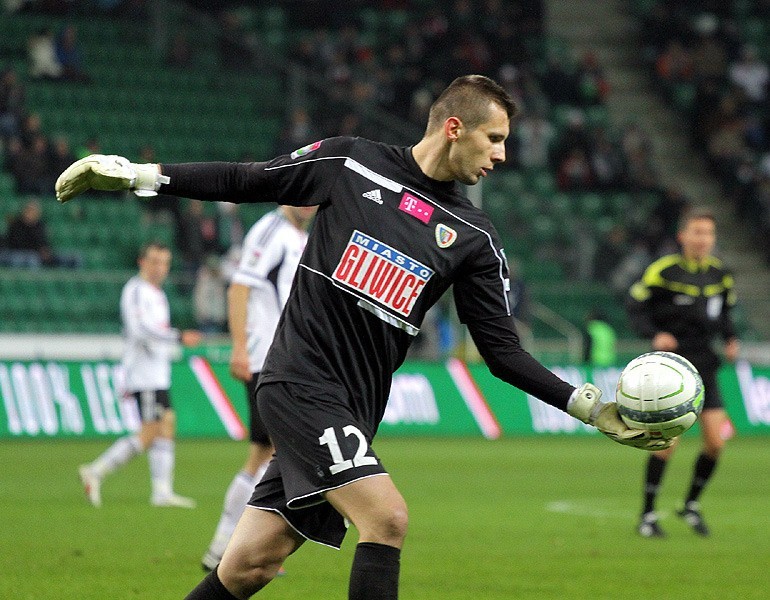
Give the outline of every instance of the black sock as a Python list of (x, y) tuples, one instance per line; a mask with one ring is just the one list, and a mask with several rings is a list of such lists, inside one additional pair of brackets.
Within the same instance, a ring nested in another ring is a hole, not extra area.
[(717, 463), (716, 459), (710, 457), (705, 454), (701, 453), (696, 460), (690, 489), (686, 498), (685, 503), (697, 501), (700, 495), (713, 473)]
[(660, 458), (652, 454), (648, 461), (645, 476), (644, 499), (644, 504), (643, 513), (652, 512), (654, 509), (655, 502), (666, 465), (667, 461)]
[(400, 566), (400, 549), (386, 545), (368, 542), (362, 542), (357, 545), (352, 567), (349, 588), (349, 600), (397, 600), (398, 596), (399, 570)]
[(185, 598), (185, 600), (239, 600), (226, 589), (218, 577), (217, 568), (214, 568)]

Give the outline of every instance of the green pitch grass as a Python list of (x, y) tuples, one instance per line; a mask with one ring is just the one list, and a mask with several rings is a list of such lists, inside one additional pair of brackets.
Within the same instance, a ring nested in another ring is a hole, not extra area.
[[(402, 560), (401, 598), (418, 600), (519, 599), (578, 600), (650, 598), (714, 600), (767, 598), (770, 524), (770, 455), (766, 438), (738, 438), (731, 443), (702, 504), (714, 535), (706, 540), (696, 537), (673, 513), (686, 488), (698, 441), (686, 438), (670, 468), (659, 503), (668, 539), (646, 540), (635, 535), (644, 454), (599, 438), (571, 439), (561, 437), (508, 439), (503, 441), (383, 439), (375, 446), (410, 505), (410, 530)], [(199, 500), (195, 510), (153, 508), (148, 504), (149, 488), (146, 459), (139, 458), (104, 483), (102, 509), (87, 505), (75, 473), (77, 466), (106, 448), (107, 442), (1, 442), (0, 446), (0, 599), (143, 600), (181, 599), (202, 578), (199, 561), (214, 529), (226, 486), (245, 456), (245, 444), (225, 441), (180, 441), (177, 445), (177, 491)], [(268, 599), (346, 599), (347, 578), (356, 536), (352, 530), (340, 553), (308, 542), (286, 564), (288, 575), (271, 583), (258, 597)]]

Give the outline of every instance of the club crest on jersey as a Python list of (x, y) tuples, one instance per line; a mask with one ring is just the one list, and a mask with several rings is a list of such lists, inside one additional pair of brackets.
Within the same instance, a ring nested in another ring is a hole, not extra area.
[(403, 253), (371, 237), (356, 230), (354, 231), (332, 276), (334, 280), (383, 305), (402, 316), (409, 316), (424, 287), (433, 274), (433, 270)]
[(305, 146), (292, 152), (289, 156), (293, 159), (296, 159), (300, 157), (308, 154), (318, 149), (322, 145), (322, 140), (320, 140)]
[(410, 193), (406, 192), (403, 195), (398, 209), (412, 216), (427, 224), (430, 219), (434, 209), (431, 205), (421, 200)]
[(438, 223), (435, 229), (435, 237), (438, 247), (443, 249), (447, 248), (453, 244), (457, 238), (457, 232), (453, 229), (441, 223)]

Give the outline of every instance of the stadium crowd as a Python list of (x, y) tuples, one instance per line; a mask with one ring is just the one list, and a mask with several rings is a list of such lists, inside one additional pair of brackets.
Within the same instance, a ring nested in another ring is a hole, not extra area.
[(770, 4), (765, 0), (738, 2), (734, 0), (722, 2), (657, 2), (639, 18), (646, 60), (661, 93), (682, 110), (689, 121), (693, 148), (704, 153), (713, 174), (718, 178), (726, 197), (731, 201), (738, 216), (753, 230), (770, 264), (770, 76), (767, 35), (770, 30)]
[[(210, 11), (220, 25), (219, 62), (222, 69), (258, 68), (269, 48), (317, 78), (326, 97), (314, 98), (287, 111), (285, 126), (276, 140), (275, 154), (285, 153), (325, 136), (350, 134), (378, 138), (377, 124), (366, 116), (378, 110), (415, 125), (425, 121), (425, 112), (437, 94), (458, 74), (474, 71), (494, 77), (511, 93), (523, 111), (509, 138), (506, 169), (549, 174), (557, 190), (573, 196), (588, 192), (641, 194), (657, 199), (647, 218), (624, 222), (597, 233), (587, 266), (576, 269), (568, 247), (558, 257), (570, 278), (603, 280), (620, 294), (649, 260), (672, 250), (677, 219), (688, 201), (679, 190), (661, 187), (654, 151), (654, 142), (635, 122), (610, 123), (604, 103), (612, 92), (596, 54), (590, 51), (576, 57), (571, 48), (545, 35), (545, 8), (542, 0), (454, 0), (450, 10), (442, 10), (433, 3), (414, 0), (353, 1), (340, 6), (323, 2), (274, 2), (270, 33), (284, 32), (284, 44), (269, 45), (263, 23), (256, 15), (259, 8), (239, 2), (187, 2), (199, 9)], [(0, 98), (0, 116), (5, 144), (3, 167), (13, 175), (18, 194), (48, 194), (61, 166), (82, 155), (99, 149), (98, 140), (91, 140), (89, 149), (70, 150), (66, 137), (47, 138), (39, 118), (24, 106), (24, 79), (10, 66), (4, 72)], [(175, 199), (161, 199), (148, 219), (170, 213), (174, 227), (176, 246), (189, 274), (207, 265), (207, 254), (223, 255), (229, 242), (238, 242), (246, 223), (224, 210), (198, 218)], [(195, 68), (195, 48), (182, 24), (169, 30), (166, 63), (180, 69)], [(90, 3), (115, 18), (149, 18), (150, 5), (139, 0), (115, 0)], [(17, 2), (20, 11), (66, 16), (77, 9), (68, 1)], [(90, 86), (87, 65), (80, 60), (75, 83)], [(49, 34), (52, 43), (66, 31), (77, 41), (77, 32), (67, 27)], [(550, 200), (546, 194), (541, 200), (546, 208)], [(28, 76), (33, 77), (31, 55)]]

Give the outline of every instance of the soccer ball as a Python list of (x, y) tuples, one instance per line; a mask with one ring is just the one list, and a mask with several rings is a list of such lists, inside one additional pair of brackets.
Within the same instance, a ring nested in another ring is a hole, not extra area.
[(630, 428), (649, 430), (653, 438), (671, 439), (682, 434), (694, 424), (703, 407), (704, 389), (702, 380), (696, 368), (686, 358), (670, 352), (649, 352), (634, 359), (622, 370), (616, 389), (616, 399), (620, 416)]

